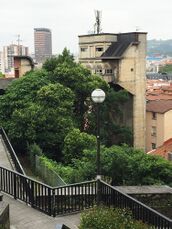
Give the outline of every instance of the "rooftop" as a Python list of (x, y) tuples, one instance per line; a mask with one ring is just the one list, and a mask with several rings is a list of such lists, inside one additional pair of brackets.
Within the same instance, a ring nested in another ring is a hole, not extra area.
[(168, 160), (169, 160), (169, 156), (168, 153), (171, 152), (172, 152), (172, 138), (169, 139), (163, 143), (164, 144), (158, 147), (158, 148), (153, 150), (149, 152), (148, 153), (148, 154), (160, 156)]
[(170, 110), (172, 110), (172, 100), (155, 100), (151, 101), (148, 101), (146, 105), (146, 111), (159, 113), (163, 113), (162, 114)]

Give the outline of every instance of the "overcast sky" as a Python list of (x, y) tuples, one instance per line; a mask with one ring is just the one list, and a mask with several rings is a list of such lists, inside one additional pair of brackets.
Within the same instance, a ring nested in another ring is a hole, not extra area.
[(55, 54), (60, 53), (65, 46), (74, 53), (78, 53), (78, 35), (87, 34), (88, 32), (93, 30), (93, 26), (95, 22), (95, 17), (94, 10), (102, 10), (102, 31), (112, 33), (127, 32), (136, 31), (136, 27), (140, 29), (140, 31), (148, 32), (148, 39), (172, 39), (172, 0), (166, 0), (162, 1), (158, 0), (0, 0), (0, 51), (3, 45), (8, 45), (13, 42), (16, 43), (17, 38), (17, 34), (20, 34), (22, 40), (22, 44), (29, 47), (33, 53), (33, 45), (34, 41), (33, 34), (34, 28), (41, 27), (49, 28), (52, 30), (53, 52)]

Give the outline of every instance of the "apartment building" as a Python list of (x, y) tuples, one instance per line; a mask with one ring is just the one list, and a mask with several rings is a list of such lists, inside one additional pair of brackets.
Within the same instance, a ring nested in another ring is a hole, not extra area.
[(156, 100), (148, 101), (146, 107), (146, 151), (148, 152), (162, 145), (166, 141), (171, 138), (172, 138), (172, 127), (171, 123), (172, 117), (172, 99), (170, 100)]
[(128, 125), (132, 127), (134, 136), (134, 140), (133, 145), (137, 148), (145, 150), (145, 128), (146, 124), (145, 113), (145, 92), (146, 60), (146, 39), (147, 33), (139, 32), (132, 32), (130, 33), (119, 33), (121, 34), (106, 33), (83, 35), (79, 36), (79, 62), (88, 68), (89, 68), (92, 73), (98, 74), (110, 84), (117, 88), (126, 89), (130, 93), (131, 99), (130, 107), (128, 107), (127, 111), (123, 112), (125, 116), (125, 121)]
[(8, 46), (4, 46), (3, 49), (2, 57), (2, 61), (4, 65), (4, 72), (7, 73), (14, 72), (14, 56), (22, 55), (24, 56), (28, 56), (29, 51), (28, 47), (26, 47), (22, 45), (20, 45), (12, 44)]
[(52, 34), (50, 29), (44, 28), (35, 28), (34, 31), (34, 41), (35, 55), (35, 59), (38, 64), (42, 63), (48, 58), (52, 57)]

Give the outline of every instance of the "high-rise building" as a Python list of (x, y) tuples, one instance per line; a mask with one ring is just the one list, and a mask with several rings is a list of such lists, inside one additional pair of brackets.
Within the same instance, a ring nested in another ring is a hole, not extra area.
[(34, 37), (35, 55), (35, 59), (37, 63), (43, 63), (46, 59), (51, 57), (52, 55), (52, 37), (51, 30), (46, 28), (35, 28), (34, 31)]
[(14, 70), (14, 56), (28, 56), (28, 47), (23, 46), (23, 45), (12, 44), (8, 46), (4, 46), (3, 49), (3, 55), (2, 57), (4, 64), (5, 73), (8, 73)]

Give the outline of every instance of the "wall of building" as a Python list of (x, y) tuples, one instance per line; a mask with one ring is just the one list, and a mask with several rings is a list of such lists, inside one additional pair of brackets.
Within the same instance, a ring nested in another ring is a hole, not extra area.
[[(89, 47), (84, 55), (80, 52), (80, 62), (87, 66), (91, 69), (92, 73), (98, 73), (98, 68), (102, 69), (101, 73), (100, 75), (108, 82), (120, 85), (121, 87), (125, 89), (133, 95), (133, 105), (131, 109), (133, 108), (133, 120), (134, 146), (138, 148), (145, 150), (145, 145), (146, 141), (145, 137), (146, 129), (146, 122), (145, 107), (146, 103), (145, 99), (146, 73), (146, 33), (133, 33), (129, 34), (124, 34), (124, 38), (120, 33), (120, 39), (122, 42), (126, 42), (130, 41), (133, 36), (137, 37), (134, 41), (135, 43), (130, 45), (126, 51), (123, 54), (121, 59), (107, 59), (106, 61), (98, 60), (96, 52), (94, 54), (94, 58), (90, 58)], [(79, 40), (80, 50), (82, 46), (91, 46), (95, 50), (98, 45), (104, 45), (104, 52), (112, 42), (117, 41), (118, 35), (112, 34), (108, 37), (107, 35), (102, 35), (93, 35), (79, 36)], [(105, 72), (105, 69), (108, 64), (112, 70), (112, 74), (108, 76)], [(104, 44), (102, 43), (104, 39)], [(101, 56), (101, 52), (99, 56)]]
[(145, 75), (146, 69), (146, 34), (139, 34), (139, 42), (141, 42), (137, 45), (130, 46), (125, 53), (125, 55), (121, 61), (119, 63), (119, 73), (118, 84), (124, 88), (132, 94), (133, 94), (133, 125), (134, 143), (134, 147), (139, 148), (145, 150), (145, 146), (146, 140), (145, 136), (146, 130), (145, 125), (146, 127), (146, 116), (145, 112), (146, 108), (145, 94), (146, 82), (146, 73)]
[(169, 140), (167, 139), (172, 138), (172, 124), (171, 126), (172, 120), (172, 110), (169, 111), (164, 114), (164, 141)]
[[(152, 116), (152, 112), (148, 112), (147, 110), (146, 115), (146, 152), (148, 152), (152, 150), (152, 144), (153, 142), (156, 146), (156, 148), (162, 145), (165, 140), (164, 141), (165, 131), (165, 124), (164, 126), (165, 121), (164, 114), (156, 113), (156, 119), (153, 119)], [(153, 134), (152, 127), (154, 127), (156, 128), (156, 132), (157, 133)]]

